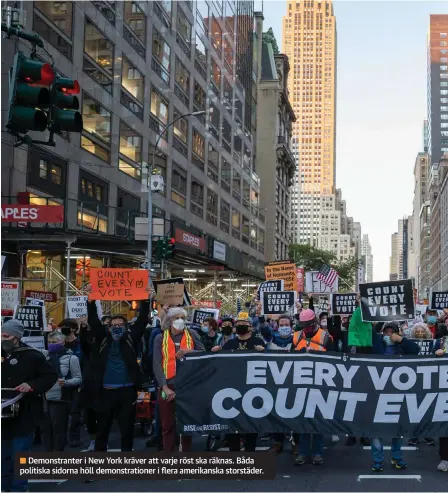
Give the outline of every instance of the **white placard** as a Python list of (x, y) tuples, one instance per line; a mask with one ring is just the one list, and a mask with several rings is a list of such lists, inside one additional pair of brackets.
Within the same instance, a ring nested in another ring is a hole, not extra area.
[(16, 306), (19, 304), (19, 282), (1, 282), (1, 310), (7, 310), (14, 311)]
[(225, 262), (226, 260), (226, 245), (223, 243), (214, 240), (213, 249), (213, 258)]
[(22, 337), (21, 342), (22, 342), (35, 349), (40, 350), (45, 350), (45, 340), (44, 336), (29, 336), (27, 337)]
[(338, 293), (338, 278), (336, 278), (334, 283), (332, 287), (327, 286), (321, 281), (317, 277), (320, 271), (311, 271), (306, 273), (306, 292), (310, 294), (323, 294)]
[(87, 304), (88, 296), (67, 296), (67, 298), (68, 318), (79, 319), (77, 318), (87, 317)]

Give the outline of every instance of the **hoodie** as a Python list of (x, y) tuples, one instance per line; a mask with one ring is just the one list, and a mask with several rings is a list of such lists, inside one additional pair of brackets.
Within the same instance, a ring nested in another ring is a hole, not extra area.
[(280, 349), (289, 350), (291, 347), (293, 340), (293, 334), (286, 338), (282, 338), (278, 333), (274, 333), (272, 338), (272, 342), (268, 345), (268, 350), (273, 350)]

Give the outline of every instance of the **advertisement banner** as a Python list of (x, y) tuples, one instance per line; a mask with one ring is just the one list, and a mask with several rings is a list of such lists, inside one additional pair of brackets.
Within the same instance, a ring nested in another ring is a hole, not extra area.
[[(243, 433), (287, 433), (291, 430), (300, 433), (315, 433), (370, 437), (433, 437), (448, 436), (448, 416), (448, 357), (391, 357), (375, 355), (350, 356), (333, 353), (320, 354), (306, 353), (272, 353), (222, 352), (214, 354), (189, 355), (177, 364), (176, 383), (176, 415), (180, 433), (238, 432)], [(219, 375), (218, 379), (209, 376)]]

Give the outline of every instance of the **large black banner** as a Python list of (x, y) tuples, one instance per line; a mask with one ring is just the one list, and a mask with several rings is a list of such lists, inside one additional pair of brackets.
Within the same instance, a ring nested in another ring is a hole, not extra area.
[(376, 322), (398, 321), (414, 319), (414, 296), (412, 280), (400, 280), (398, 281), (389, 281), (361, 284), (359, 286), (361, 298), (362, 321)]
[(431, 308), (435, 310), (443, 310), (444, 308), (448, 308), (448, 292), (433, 292), (431, 295)]
[(178, 363), (176, 378), (176, 400), (178, 424), (181, 433), (218, 431), (227, 432), (237, 431), (259, 433), (288, 432), (292, 430), (302, 433), (345, 434), (352, 436), (379, 437), (405, 436), (409, 437), (430, 436), (435, 437), (448, 436), (448, 357), (400, 357), (341, 355), (330, 353), (323, 355), (308, 353), (236, 353), (189, 355)]

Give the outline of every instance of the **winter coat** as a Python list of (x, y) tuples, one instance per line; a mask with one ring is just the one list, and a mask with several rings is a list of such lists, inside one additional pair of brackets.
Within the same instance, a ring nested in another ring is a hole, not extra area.
[[(397, 344), (398, 346), (398, 355), (418, 355), (420, 351), (420, 348), (418, 344), (410, 340), (403, 336), (401, 343)], [(373, 354), (385, 354), (386, 349), (386, 345), (383, 339), (382, 334), (377, 334), (373, 330), (372, 335), (373, 348), (372, 351)]]
[[(73, 354), (72, 350), (65, 350), (59, 359), (59, 367), (58, 378), (65, 378), (69, 375), (70, 379), (66, 379), (64, 386), (60, 386), (58, 380), (46, 394), (46, 399), (49, 401), (55, 401), (62, 400), (62, 387), (78, 387), (82, 384), (82, 376), (80, 366), (79, 358)], [(50, 351), (42, 351), (47, 359), (51, 365), (50, 355)]]

